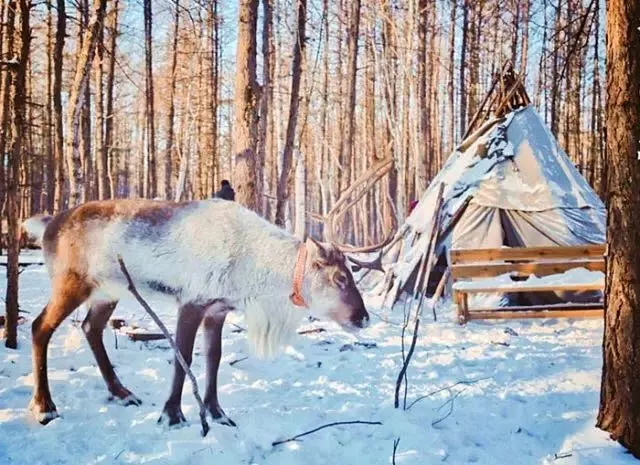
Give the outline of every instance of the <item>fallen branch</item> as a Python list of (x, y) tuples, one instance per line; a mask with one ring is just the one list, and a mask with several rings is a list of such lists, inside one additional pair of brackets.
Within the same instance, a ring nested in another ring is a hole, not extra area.
[(302, 437), (316, 432), (329, 427), (341, 425), (358, 424), (378, 425), (382, 425), (382, 422), (378, 421), (361, 421), (357, 420), (355, 421), (351, 421), (335, 422), (323, 425), (319, 427), (314, 429), (297, 435), (287, 439), (272, 442), (272, 446), (276, 446), (282, 444), (295, 441)]
[(151, 308), (138, 292), (121, 256), (117, 256), (120, 267), (128, 282), (128, 289), (143, 307), (163, 332), (175, 353), (176, 359), (190, 379), (192, 386), (194, 396), (200, 408), (200, 417), (202, 428), (202, 436), (206, 436), (209, 430), (209, 426), (206, 420), (206, 409), (198, 391), (197, 382), (189, 366), (178, 349), (168, 330), (157, 315)]
[(301, 335), (309, 334), (326, 332), (326, 330), (324, 328), (320, 327), (321, 328), (316, 328), (312, 329), (304, 330), (299, 331), (298, 334)]
[(229, 363), (230, 366), (234, 366), (236, 364), (240, 362), (248, 359), (249, 357), (247, 356), (237, 359), (230, 362)]
[(439, 410), (446, 405), (449, 405), (449, 409), (447, 413), (439, 419), (432, 421), (431, 426), (435, 426), (443, 421), (451, 415), (453, 411), (454, 402), (455, 400), (463, 391), (461, 390), (451, 397), (436, 410)]
[(451, 385), (443, 387), (427, 394), (419, 397), (409, 404), (406, 409), (407, 410), (411, 409), (416, 403), (429, 397), (445, 390), (449, 390), (456, 386), (461, 385), (470, 385), (480, 381), (485, 380), (492, 378), (491, 376), (486, 376), (488, 377), (484, 377), (471, 380), (462, 380), (455, 383)]

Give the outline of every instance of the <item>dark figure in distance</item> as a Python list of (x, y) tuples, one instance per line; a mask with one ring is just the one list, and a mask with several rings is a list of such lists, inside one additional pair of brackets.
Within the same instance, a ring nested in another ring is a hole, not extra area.
[(236, 200), (235, 199), (235, 192), (228, 180), (222, 180), (221, 185), (221, 189), (214, 194), (214, 197), (232, 201)]

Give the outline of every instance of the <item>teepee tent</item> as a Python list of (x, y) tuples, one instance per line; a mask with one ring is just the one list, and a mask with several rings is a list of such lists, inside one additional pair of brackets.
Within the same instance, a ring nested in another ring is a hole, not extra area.
[[(603, 203), (574, 166), (533, 107), (527, 103), (501, 116), (492, 118), (468, 136), (449, 158), (396, 235), (392, 248), (384, 253), (385, 277), (378, 282), (377, 290), (388, 298), (387, 303), (392, 304), (405, 292), (412, 293), (416, 288), (431, 295), (448, 267), (448, 251), (454, 248), (494, 248), (504, 246), (565, 246), (605, 242), (606, 209)], [(427, 282), (415, 283), (421, 263), (425, 264), (432, 235), (435, 239), (433, 249), (436, 260)], [(437, 225), (434, 235), (431, 231), (435, 221)]]

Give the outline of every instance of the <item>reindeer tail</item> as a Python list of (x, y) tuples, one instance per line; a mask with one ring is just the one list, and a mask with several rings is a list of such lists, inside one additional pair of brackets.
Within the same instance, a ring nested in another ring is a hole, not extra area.
[(47, 226), (54, 217), (50, 215), (46, 215), (40, 214), (31, 217), (25, 220), (22, 225), (24, 229), (27, 233), (30, 238), (36, 241), (38, 245), (42, 246), (42, 240)]

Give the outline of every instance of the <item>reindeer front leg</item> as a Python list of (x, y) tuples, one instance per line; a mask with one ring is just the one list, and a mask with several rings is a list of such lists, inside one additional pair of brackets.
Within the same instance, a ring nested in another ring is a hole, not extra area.
[(219, 404), (217, 393), (217, 379), (219, 366), (221, 357), (222, 337), (222, 331), (226, 315), (230, 308), (215, 312), (205, 315), (204, 322), (204, 335), (206, 344), (207, 362), (207, 378), (208, 382), (205, 395), (204, 402), (212, 417), (218, 423), (229, 426), (237, 426), (225, 413)]
[[(191, 366), (194, 343), (197, 330), (202, 320), (206, 307), (201, 306), (190, 303), (180, 307), (177, 325), (176, 338), (176, 344), (180, 352), (187, 363)], [(165, 404), (161, 417), (158, 419), (158, 423), (162, 423), (168, 419), (169, 426), (180, 424), (186, 422), (184, 415), (181, 409), (181, 402), (185, 373), (178, 361), (174, 359), (174, 372), (171, 392), (168, 399)]]

